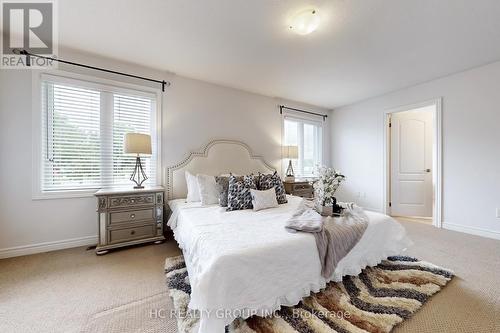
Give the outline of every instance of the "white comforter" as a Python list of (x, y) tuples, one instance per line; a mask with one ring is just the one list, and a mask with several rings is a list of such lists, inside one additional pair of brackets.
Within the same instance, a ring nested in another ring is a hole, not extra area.
[[(295, 305), (304, 297), (325, 287), (327, 281), (321, 275), (321, 267), (313, 234), (287, 232), (284, 227), (286, 221), (295, 210), (302, 198), (288, 196), (289, 203), (275, 208), (256, 212), (249, 210), (226, 212), (224, 208), (217, 206), (200, 207), (200, 203), (185, 203), (183, 199), (170, 201), (169, 204), (173, 212), (168, 224), (173, 229), (175, 238), (183, 250), (192, 291), (189, 307), (193, 309), (215, 311), (224, 310), (243, 310), (247, 313), (267, 314), (277, 309), (282, 305)], [(339, 263), (330, 280), (340, 281), (344, 275), (357, 275), (366, 265), (375, 265), (388, 256), (400, 254), (410, 243), (402, 226), (390, 217), (379, 213), (367, 212), (370, 222), (363, 236), (356, 246)], [(224, 324), (231, 323), (232, 317), (224, 318)]]

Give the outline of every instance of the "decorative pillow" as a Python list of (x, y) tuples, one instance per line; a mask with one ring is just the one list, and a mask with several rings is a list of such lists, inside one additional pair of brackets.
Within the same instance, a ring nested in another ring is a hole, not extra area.
[(187, 194), (186, 202), (199, 202), (200, 200), (199, 188), (196, 176), (192, 174), (188, 171), (185, 171), (185, 175), (188, 193)]
[[(242, 176), (235, 174), (229, 173), (231, 174), (222, 174), (219, 176), (215, 177), (219, 192), (219, 205), (222, 207), (227, 207), (228, 205), (228, 196), (229, 178), (232, 174), (234, 176), (239, 180), (243, 180), (243, 176)], [(254, 175), (254, 179), (255, 185), (256, 187), (258, 183), (258, 175)]]
[(202, 206), (216, 204), (219, 202), (219, 189), (216, 183), (214, 176), (204, 175), (199, 173), (196, 177), (199, 189), (199, 194)]
[(229, 180), (229, 176), (219, 176), (215, 177), (219, 192), (219, 205), (222, 207), (227, 207), (228, 203), (228, 194)]
[(274, 187), (267, 190), (260, 190), (250, 189), (250, 194), (251, 192), (253, 210), (258, 211), (264, 209), (278, 207), (278, 204), (276, 194)]
[(252, 209), (252, 200), (250, 192), (250, 189), (256, 189), (255, 179), (253, 175), (247, 175), (249, 176), (244, 176), (242, 180), (238, 180), (238, 178), (234, 176), (230, 176), (229, 180), (228, 191), (228, 200), (227, 211), (239, 210), (248, 209)]
[(280, 177), (276, 171), (272, 174), (259, 174), (258, 189), (261, 190), (266, 190), (270, 189), (274, 187), (276, 193), (276, 197), (279, 204), (287, 203), (286, 195), (283, 183)]

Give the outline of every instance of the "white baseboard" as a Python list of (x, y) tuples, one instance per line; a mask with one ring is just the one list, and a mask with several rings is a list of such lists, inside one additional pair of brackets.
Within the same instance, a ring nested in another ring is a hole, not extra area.
[(0, 249), (0, 259), (33, 254), (52, 251), (76, 247), (84, 246), (93, 245), (97, 244), (98, 240), (98, 235), (94, 236), (90, 236), (82, 237), (50, 242), (47, 242), (29, 245), (19, 246), (8, 248)]
[(446, 229), (474, 235), (500, 240), (500, 232), (479, 228), (467, 226), (459, 225), (451, 223), (444, 222), (442, 225), (443, 228)]

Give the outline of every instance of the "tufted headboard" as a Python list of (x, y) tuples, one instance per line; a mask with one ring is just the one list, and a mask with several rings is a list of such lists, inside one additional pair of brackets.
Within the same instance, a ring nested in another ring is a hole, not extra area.
[(193, 174), (201, 173), (214, 176), (231, 173), (240, 175), (260, 172), (265, 173), (273, 172), (276, 169), (268, 163), (260, 156), (254, 155), (248, 145), (240, 141), (224, 139), (217, 139), (211, 141), (198, 151), (190, 152), (185, 159), (174, 165), (165, 168), (165, 177), (168, 199), (186, 198), (187, 192), (187, 188), (185, 178), (185, 170), (189, 171)]

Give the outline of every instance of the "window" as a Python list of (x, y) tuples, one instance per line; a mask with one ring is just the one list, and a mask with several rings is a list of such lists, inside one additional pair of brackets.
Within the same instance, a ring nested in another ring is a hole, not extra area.
[(93, 190), (108, 186), (130, 185), (129, 178), (135, 164), (135, 156), (123, 154), (123, 140), (125, 133), (132, 132), (151, 134), (153, 155), (142, 159), (148, 179), (144, 184), (156, 184), (156, 170), (158, 157), (156, 139), (156, 95), (152, 93), (125, 89), (50, 75), (42, 75), (42, 111), (41, 170), (40, 189), (42, 193), (46, 193)]
[[(322, 123), (319, 121), (309, 120), (288, 116), (284, 116), (284, 132), (283, 145), (294, 145), (298, 146), (299, 156), (297, 160), (292, 160), (292, 164), (294, 169), (295, 175), (301, 177), (311, 177), (317, 165), (322, 163), (322, 143), (323, 139), (322, 128)], [(283, 161), (287, 163), (289, 161)]]

